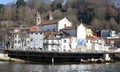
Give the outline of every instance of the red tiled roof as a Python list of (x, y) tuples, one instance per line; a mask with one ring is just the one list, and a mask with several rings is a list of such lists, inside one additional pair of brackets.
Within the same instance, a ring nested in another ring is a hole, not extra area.
[(44, 32), (44, 38), (48, 37), (46, 38), (51, 39), (56, 39), (55, 35), (57, 34), (61, 34), (66, 35), (62, 32), (55, 32), (47, 31), (49, 32)]
[(56, 32), (44, 32), (44, 38), (48, 37), (46, 38), (50, 39), (55, 39), (55, 36)]
[(76, 29), (76, 27), (72, 26), (68, 26), (70, 27), (66, 27), (60, 30), (65, 30)]
[(39, 27), (38, 26), (34, 26), (30, 28), (30, 31), (39, 31)]
[(88, 38), (86, 39), (97, 40), (99, 39), (99, 37), (93, 35), (93, 36), (86, 37)]
[(9, 29), (16, 30), (14, 29), (23, 30), (30, 30), (30, 28), (23, 28), (17, 27), (13, 27)]
[(52, 24), (57, 24), (60, 19), (56, 19), (58, 20), (49, 20), (43, 21), (39, 24), (41, 25), (45, 25)]

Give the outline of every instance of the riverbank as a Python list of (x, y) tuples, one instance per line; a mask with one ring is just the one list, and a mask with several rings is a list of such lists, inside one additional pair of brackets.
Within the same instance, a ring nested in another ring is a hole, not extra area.
[(8, 54), (6, 54), (0, 53), (0, 61), (1, 61), (14, 62), (25, 63), (25, 60), (24, 60), (13, 58), (8, 57)]

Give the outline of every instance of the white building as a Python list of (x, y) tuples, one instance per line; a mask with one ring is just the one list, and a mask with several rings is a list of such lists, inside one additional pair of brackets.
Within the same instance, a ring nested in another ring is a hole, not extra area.
[(42, 21), (39, 26), (39, 29), (43, 31), (48, 31), (59, 32), (60, 30), (61, 29), (68, 26), (72, 26), (72, 23), (66, 18), (64, 18), (60, 20), (58, 19), (56, 20), (52, 20)]
[(97, 52), (101, 52), (106, 51), (105, 47), (104, 44), (105, 46), (105, 41), (101, 39), (97, 39), (99, 40), (94, 41), (94, 50)]
[(66, 27), (72, 26), (72, 24), (66, 17), (64, 18), (59, 21), (58, 22), (58, 30), (59, 32), (61, 28), (62, 29)]
[(11, 47), (12, 46), (11, 48), (13, 49), (17, 49), (22, 50), (20, 49), (24, 50), (25, 50), (25, 49), (28, 45), (27, 41), (29, 40), (29, 35), (28, 37), (29, 34), (28, 33), (29, 29), (25, 28), (27, 29), (23, 29), (17, 28), (13, 30), (12, 35), (12, 40), (11, 45), (12, 43)]
[(29, 44), (29, 48), (35, 50), (43, 50), (43, 32), (39, 31), (31, 31), (29, 34), (30, 41)]
[(86, 39), (86, 30), (85, 26), (81, 23), (77, 28), (77, 38), (82, 39)]
[(65, 35), (61, 32), (44, 32), (44, 40), (43, 45), (44, 43), (44, 49), (47, 51), (60, 51), (61, 45), (61, 38)]
[(60, 46), (61, 40), (59, 39), (44, 39), (44, 49), (47, 51), (60, 51)]
[(26, 29), (22, 28), (24, 29), (16, 29), (14, 30), (12, 36), (13, 34), (11, 45), (12, 43), (12, 47), (10, 47), (14, 49), (25, 50), (27, 49), (32, 50), (43, 50), (43, 32), (39, 31), (30, 31), (30, 29)]
[(13, 43), (12, 48), (17, 49), (21, 48), (21, 46), (20, 39), (21, 41), (19, 31), (18, 29), (15, 29), (13, 33), (13, 37), (12, 40), (13, 38), (12, 42), (13, 40), (12, 45)]
[(71, 40), (70, 42), (71, 38), (69, 37), (64, 37), (66, 38), (62, 38), (61, 41), (61, 50), (59, 51), (64, 52), (65, 52), (68, 51), (66, 52), (70, 51), (71, 47), (70, 48), (71, 45), (70, 44)]

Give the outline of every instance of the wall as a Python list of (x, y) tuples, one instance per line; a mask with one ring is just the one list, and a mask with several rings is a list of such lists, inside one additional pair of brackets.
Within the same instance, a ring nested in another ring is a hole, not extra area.
[(59, 39), (49, 39), (47, 40), (48, 39), (44, 40), (44, 48), (48, 51), (59, 51), (60, 50), (60, 46), (61, 42)]
[(70, 29), (72, 30), (60, 30), (62, 31), (68, 34), (69, 34), (69, 36), (77, 37), (76, 36), (76, 30), (74, 29)]
[(70, 38), (62, 38), (61, 41), (61, 50), (59, 51), (66, 52), (64, 51), (69, 51), (70, 49)]
[(31, 33), (30, 34), (30, 48), (42, 49), (43, 47), (43, 33), (41, 32), (33, 32)]
[(63, 28), (68, 26), (72, 26), (72, 23), (66, 18), (61, 19), (58, 23), (58, 31), (60, 31), (60, 29), (64, 29)]
[(21, 42), (20, 35), (16, 33), (14, 35), (14, 39), (13, 37), (14, 41), (13, 39), (14, 43), (14, 49), (20, 49), (21, 47)]
[(77, 29), (77, 38), (82, 39), (86, 39), (86, 28), (82, 25), (84, 24), (80, 24)]
[(50, 24), (46, 25), (41, 25), (39, 29), (39, 30), (46, 31), (52, 31), (57, 32), (57, 24)]

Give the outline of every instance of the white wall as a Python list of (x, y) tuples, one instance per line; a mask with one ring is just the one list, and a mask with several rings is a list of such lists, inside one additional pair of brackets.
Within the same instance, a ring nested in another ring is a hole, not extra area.
[(94, 50), (93, 47), (93, 40), (88, 39), (87, 38), (86, 43), (87, 50), (91, 51)]
[(71, 40), (71, 49), (76, 49), (77, 43), (77, 38), (76, 37), (72, 37)]
[(86, 28), (82, 25), (84, 24), (80, 24), (77, 28), (77, 38), (82, 39), (86, 39)]
[(14, 36), (13, 40), (14, 38), (13, 42), (14, 40), (14, 46), (13, 44), (14, 48), (15, 49), (20, 49), (21, 47), (21, 42), (20, 35), (16, 33), (15, 32)]
[(61, 40), (53, 39), (49, 40), (51, 39), (47, 40), (44, 40), (44, 44), (45, 44), (47, 48), (46, 47), (47, 51), (59, 51), (60, 49)]
[(33, 32), (31, 33), (30, 34), (30, 48), (34, 48), (38, 49), (39, 48), (43, 48), (43, 33), (41, 32), (36, 33), (38, 32)]
[(68, 26), (72, 26), (72, 23), (66, 18), (61, 19), (58, 23), (58, 30), (59, 32), (61, 28), (62, 29), (66, 26), (67, 27)]
[(69, 51), (70, 49), (70, 38), (62, 38), (61, 41), (61, 50), (59, 51), (66, 52), (64, 51)]
[(94, 50), (98, 52), (105, 51), (105, 45), (104, 47), (105, 43), (104, 40), (97, 40), (96, 42), (95, 40)]

